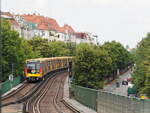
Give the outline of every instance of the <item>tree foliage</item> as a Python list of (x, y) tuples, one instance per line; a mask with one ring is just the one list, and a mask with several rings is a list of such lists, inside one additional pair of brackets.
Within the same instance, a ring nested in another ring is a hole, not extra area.
[(74, 62), (74, 82), (78, 85), (80, 85), (86, 87), (93, 88), (97, 89), (102, 88), (105, 80), (108, 80), (108, 78), (113, 78), (113, 79), (117, 77), (117, 69), (123, 69), (131, 63), (132, 63), (132, 60), (131, 55), (121, 44), (114, 41), (110, 42), (106, 42), (104, 45), (100, 46), (96, 46), (85, 44), (79, 44), (77, 47), (76, 54)]
[(67, 43), (59, 41), (58, 42), (54, 41), (55, 42), (50, 42), (46, 39), (36, 36), (29, 40), (26, 40), (22, 37), (20, 37), (18, 32), (11, 29), (11, 27), (7, 20), (2, 20), (2, 27), (1, 31), (2, 43), (2, 54), (3, 58), (2, 60), (3, 78), (2, 76), (3, 81), (8, 79), (8, 75), (12, 72), (12, 66), (13, 64), (14, 75), (17, 75), (22, 74), (23, 69), (24, 65), (26, 59), (44, 57), (48, 57), (65, 56), (71, 56), (75, 54), (75, 50), (76, 46), (74, 43)]
[(77, 46), (73, 43), (67, 43), (60, 41), (53, 41), (49, 42), (47, 39), (43, 39), (40, 37), (33, 37), (32, 39), (27, 42), (32, 46), (34, 52), (35, 51), (38, 55), (40, 57), (49, 57), (64, 56), (71, 56), (75, 54), (75, 46)]
[(14, 66), (13, 68), (14, 72), (13, 74), (15, 75), (22, 74), (23, 65), (26, 59), (34, 57), (37, 57), (34, 54), (33, 50), (32, 52), (32, 47), (22, 38), (20, 37), (18, 32), (11, 30), (11, 26), (9, 24), (7, 20), (2, 20), (1, 36), (2, 38), (2, 67), (3, 75), (2, 79), (4, 80), (8, 79), (8, 75), (11, 73), (12, 69), (12, 65)]
[(107, 71), (108, 71), (106, 67), (109, 67), (112, 61), (110, 57), (108, 55), (107, 51), (105, 51), (102, 47), (98, 47), (86, 44), (81, 44), (77, 46), (77, 51), (74, 62), (75, 80), (75, 83), (79, 85), (91, 88), (97, 88), (95, 89), (102, 88), (103, 84), (103, 80), (106, 75), (107, 75)]
[(133, 74), (134, 81), (135, 87), (136, 87), (139, 94), (147, 94), (150, 98), (150, 34), (148, 34), (146, 38), (142, 39), (142, 41), (140, 41), (138, 45), (134, 56), (137, 56), (135, 57), (136, 59), (136, 63), (135, 70)]
[(130, 52), (125, 49), (120, 43), (113, 41), (112, 42), (108, 42), (104, 43), (103, 47), (108, 51), (109, 55), (113, 60), (112, 65), (110, 70), (113, 72), (117, 70), (118, 68), (120, 71), (126, 68), (127, 66), (132, 64), (133, 62), (133, 58)]
[(114, 41), (110, 42), (106, 42), (104, 45), (100, 46), (95, 46), (95, 45), (80, 43), (82, 44), (76, 45), (75, 43), (69, 42), (54, 41), (50, 42), (46, 39), (37, 36), (27, 41), (20, 37), (18, 32), (11, 30), (11, 28), (7, 21), (3, 21), (2, 24), (2, 30), (3, 52), (2, 51), (3, 58), (2, 62), (4, 77), (3, 75), (3, 80), (9, 79), (8, 78), (8, 76), (11, 72), (11, 65), (14, 64), (14, 75), (22, 74), (23, 69), (24, 65), (26, 59), (42, 57), (47, 57), (68, 56), (75, 56), (74, 61), (74, 71), (75, 77), (74, 79), (76, 84), (87, 87), (92, 88), (98, 89), (103, 87), (104, 82), (110, 78), (117, 78), (116, 74), (117, 70), (118, 69), (122, 70), (123, 69), (133, 62), (132, 59), (131, 55), (121, 44)]

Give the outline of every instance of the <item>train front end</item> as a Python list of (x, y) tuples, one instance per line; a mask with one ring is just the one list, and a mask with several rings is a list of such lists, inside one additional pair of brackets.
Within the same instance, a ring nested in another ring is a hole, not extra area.
[(25, 67), (24, 70), (25, 76), (27, 81), (30, 82), (38, 81), (42, 79), (42, 68), (40, 62), (41, 61), (34, 61), (30, 60), (32, 61), (26, 61)]

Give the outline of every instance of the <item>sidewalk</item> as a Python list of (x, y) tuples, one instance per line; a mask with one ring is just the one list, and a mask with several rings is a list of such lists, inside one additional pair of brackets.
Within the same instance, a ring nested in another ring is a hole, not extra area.
[(13, 104), (15, 105), (11, 105), (4, 107), (1, 108), (2, 112), (3, 113), (22, 113), (22, 106), (23, 108), (22, 104)]
[[(22, 113), (22, 104), (14, 104), (12, 105), (11, 105), (4, 107), (1, 108), (2, 113)], [(2, 98), (8, 95), (23, 85), (22, 83), (13, 88), (9, 91), (2, 95)]]
[(67, 77), (65, 82), (64, 89), (64, 98), (63, 99), (72, 106), (76, 109), (82, 113), (97, 113), (97, 112), (81, 104), (77, 101), (73, 99), (70, 99), (69, 96), (69, 81), (68, 83), (69, 79), (68, 81), (69, 78)]

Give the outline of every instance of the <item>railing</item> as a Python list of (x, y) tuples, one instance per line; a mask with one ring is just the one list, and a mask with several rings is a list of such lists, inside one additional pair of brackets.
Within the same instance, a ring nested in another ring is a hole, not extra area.
[(7, 92), (9, 91), (14, 87), (21, 83), (21, 81), (20, 76), (16, 76), (18, 77), (15, 77), (13, 81), (8, 80), (2, 83), (1, 86), (1, 95), (2, 95)]

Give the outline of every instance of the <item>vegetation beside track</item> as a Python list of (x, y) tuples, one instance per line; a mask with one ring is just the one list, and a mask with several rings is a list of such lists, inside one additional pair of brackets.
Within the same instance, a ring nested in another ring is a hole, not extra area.
[(16, 75), (22, 74), (23, 67), (24, 63), (25, 60), (29, 58), (33, 58), (37, 56), (36, 55), (34, 51), (32, 51), (32, 47), (27, 43), (27, 41), (20, 37), (18, 32), (11, 30), (11, 27), (7, 21), (3, 20), (2, 19), (1, 28), (2, 45), (2, 51), (1, 49), (2, 55), (2, 70), (3, 74), (2, 79), (4, 81), (8, 79), (8, 76), (11, 72), (12, 74), (12, 67), (13, 69), (13, 74)]
[(114, 79), (117, 78), (117, 72), (118, 68), (120, 71), (125, 70), (126, 70), (128, 66), (130, 66), (133, 62), (133, 58), (130, 52), (127, 51), (120, 43), (113, 41), (111, 42), (107, 42), (100, 46), (91, 45), (85, 44), (79, 44), (76, 50), (76, 55), (74, 59), (74, 80), (73, 82), (78, 85), (85, 87), (97, 89), (103, 88), (104, 83)]
[(131, 54), (119, 43), (114, 41), (110, 42), (106, 42), (105, 44), (96, 46), (91, 44), (84, 44), (82, 43), (78, 45), (74, 44), (76, 43), (69, 42), (67, 43), (59, 41), (57, 42), (55, 41), (51, 42), (46, 39), (42, 39), (41, 37), (33, 37), (33, 38), (29, 40), (25, 40), (24, 38), (19, 36), (19, 35), (20, 34), (15, 31), (11, 30), (11, 26), (9, 24), (6, 20), (2, 20), (2, 37), (3, 49), (2, 53), (3, 59), (2, 65), (3, 67), (3, 81), (7, 80), (8, 76), (11, 72), (13, 67), (13, 76), (14, 75), (21, 75), (23, 74), (23, 70), (24, 64), (26, 59), (42, 57), (68, 56), (75, 56), (74, 64), (75, 82), (77, 84), (83, 86), (97, 89), (102, 87), (105, 80), (109, 81), (110, 80), (116, 78), (117, 69), (122, 70), (133, 62)]
[[(1, 31), (2, 43), (2, 68), (3, 75), (2, 77), (2, 81), (8, 80), (9, 73), (10, 75), (12, 72), (14, 76), (21, 75), (23, 74), (23, 70), (24, 64), (26, 59), (43, 57), (47, 57), (64, 56), (74, 56), (75, 54), (75, 43), (69, 43), (59, 42), (53, 41), (55, 42), (50, 42), (46, 39), (42, 39), (41, 37), (34, 37), (30, 40), (26, 40), (22, 37), (20, 37), (18, 32), (11, 29), (11, 27), (8, 21), (6, 20), (2, 20), (2, 27)], [(12, 71), (13, 69), (13, 72)]]
[(148, 97), (150, 97), (150, 33), (146, 36), (148, 37), (143, 38), (139, 43), (138, 42), (137, 49), (133, 51), (135, 58), (135, 70), (133, 74), (133, 77), (136, 90), (137, 88), (138, 94), (147, 94)]

